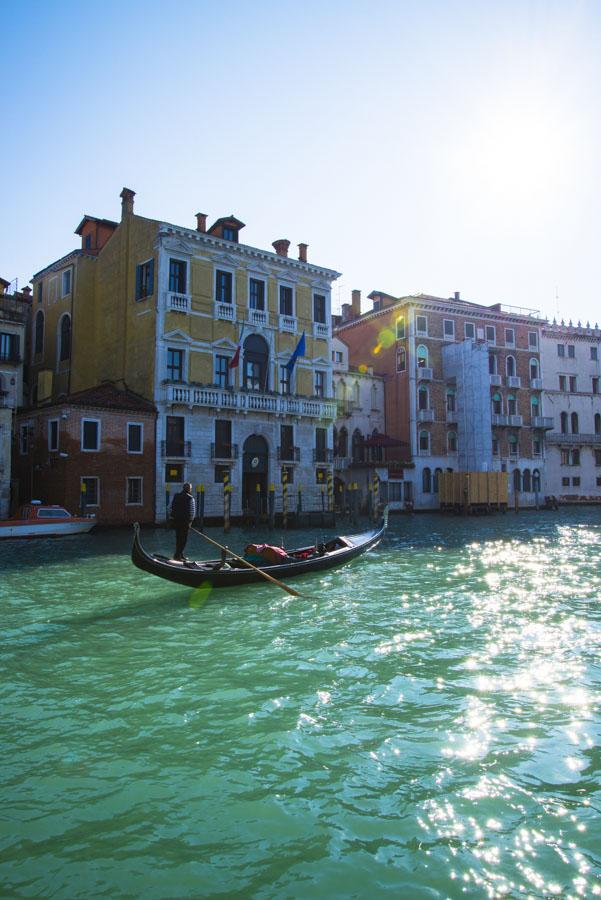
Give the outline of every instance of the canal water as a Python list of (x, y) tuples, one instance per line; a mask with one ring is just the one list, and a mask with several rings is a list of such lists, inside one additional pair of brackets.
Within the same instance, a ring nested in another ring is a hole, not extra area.
[[(138, 572), (129, 561), (130, 534), (126, 531), (0, 546), (1, 656), (1, 794), (0, 895), (8, 897), (77, 897), (436, 898), (468, 896), (590, 897), (601, 893), (600, 765), (601, 510), (592, 508), (465, 519), (429, 515), (395, 518), (381, 547), (343, 569), (293, 582), (305, 595), (297, 600), (268, 585), (198, 594)], [(172, 533), (149, 530), (142, 537), (151, 549), (170, 548)], [(240, 548), (257, 533), (231, 532), (230, 545)], [(194, 536), (187, 550), (210, 557)], [(303, 542), (309, 535), (291, 532), (289, 540)]]

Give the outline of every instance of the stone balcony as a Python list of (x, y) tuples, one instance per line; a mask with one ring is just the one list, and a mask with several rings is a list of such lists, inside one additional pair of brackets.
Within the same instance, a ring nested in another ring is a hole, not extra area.
[(417, 367), (417, 379), (420, 381), (432, 381), (433, 377), (433, 372), (432, 368), (428, 367)]
[(552, 417), (540, 416), (532, 416), (531, 423), (532, 427), (537, 428), (548, 429), (552, 429), (554, 425), (554, 420)]
[(166, 306), (168, 310), (184, 313), (189, 313), (191, 308), (191, 296), (188, 294), (181, 294), (173, 292), (167, 292), (166, 299)]
[(519, 389), (521, 386), (521, 378), (518, 376), (507, 376), (507, 386), (510, 388), (514, 388)]
[(531, 378), (530, 381), (530, 388), (533, 390), (542, 390), (542, 379), (540, 378)]
[(335, 420), (337, 412), (336, 401), (300, 397), (289, 395), (279, 395), (262, 392), (240, 391), (227, 390), (219, 388), (178, 385), (165, 385), (164, 399), (167, 404), (185, 406), (190, 409), (199, 408), (237, 411), (243, 413), (255, 412), (286, 416), (330, 420)]
[(269, 324), (269, 316), (267, 310), (253, 309), (248, 309), (246, 315), (246, 322), (254, 326), (264, 326)]
[(236, 316), (236, 308), (234, 304), (215, 301), (214, 306), (214, 317), (217, 319), (235, 322)]
[(331, 334), (329, 325), (315, 322), (313, 324), (313, 338), (319, 339), (328, 340)]
[(493, 386), (501, 386), (502, 384), (502, 376), (498, 374), (491, 374), (489, 375), (490, 381), (490, 385)]
[(493, 413), (491, 417), (493, 427), (494, 426), (506, 426), (510, 423), (508, 421), (509, 417), (505, 415)]
[(281, 332), (284, 332), (296, 334), (297, 330), (297, 321), (296, 317), (284, 315), (280, 314), (279, 319), (279, 328)]
[(434, 411), (433, 409), (420, 409), (417, 413), (417, 421), (420, 423), (425, 423), (434, 422), (435, 418)]
[(508, 416), (508, 425), (512, 427), (521, 427), (523, 424), (523, 416), (514, 414)]
[(590, 444), (601, 445), (601, 434), (585, 434), (587, 433), (573, 434), (551, 433), (546, 435), (545, 440), (547, 444), (560, 444), (583, 445)]

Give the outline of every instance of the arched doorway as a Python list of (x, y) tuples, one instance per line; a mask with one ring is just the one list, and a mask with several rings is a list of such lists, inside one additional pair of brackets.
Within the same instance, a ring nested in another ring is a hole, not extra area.
[(243, 386), (246, 390), (257, 391), (266, 391), (268, 387), (268, 373), (269, 347), (264, 338), (256, 334), (250, 334), (244, 342), (243, 355)]
[(262, 514), (267, 508), (267, 484), (269, 465), (269, 450), (267, 442), (264, 438), (258, 435), (252, 435), (245, 440), (243, 447), (243, 468), (242, 491), (243, 509), (249, 511), (254, 514), (258, 509)]

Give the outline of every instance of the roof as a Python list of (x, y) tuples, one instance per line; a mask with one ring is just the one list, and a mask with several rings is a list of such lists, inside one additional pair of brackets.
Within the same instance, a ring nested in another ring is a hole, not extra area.
[(54, 401), (47, 406), (83, 406), (128, 411), (155, 413), (156, 409), (153, 403), (128, 389), (120, 389), (110, 382), (104, 382), (97, 386), (65, 396), (62, 401)]
[(94, 217), (95, 216), (85, 215), (84, 216), (74, 233), (80, 235), (82, 234), (83, 228), (86, 222), (90, 221), (102, 225), (113, 228), (117, 228), (119, 223), (107, 219)]
[(239, 230), (246, 225), (232, 215), (231, 216), (218, 218), (208, 230), (210, 232), (217, 227), (221, 225), (230, 225)]
[(0, 283), (6, 286), (7, 288), (11, 283), (11, 282), (0, 277)]

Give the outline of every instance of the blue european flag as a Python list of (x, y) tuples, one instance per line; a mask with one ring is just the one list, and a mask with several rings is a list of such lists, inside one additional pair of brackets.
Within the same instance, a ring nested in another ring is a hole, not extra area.
[(297, 358), (305, 355), (306, 349), (305, 333), (304, 331), (290, 359), (286, 365), (286, 369), (291, 373), (293, 369)]

